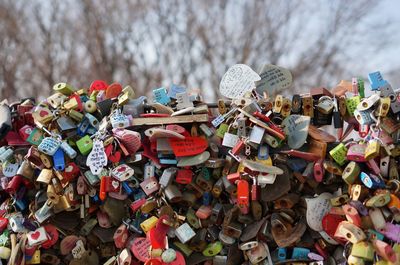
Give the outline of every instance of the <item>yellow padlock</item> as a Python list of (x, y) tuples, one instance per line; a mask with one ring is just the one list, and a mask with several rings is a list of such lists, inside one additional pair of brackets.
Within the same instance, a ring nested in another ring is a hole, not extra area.
[(373, 139), (374, 140), (369, 141), (366, 148), (364, 156), (366, 160), (370, 160), (375, 158), (380, 155), (380, 144), (377, 140)]
[(155, 227), (156, 224), (158, 220), (158, 218), (154, 216), (152, 216), (141, 223), (140, 226), (145, 233), (147, 233), (151, 228)]

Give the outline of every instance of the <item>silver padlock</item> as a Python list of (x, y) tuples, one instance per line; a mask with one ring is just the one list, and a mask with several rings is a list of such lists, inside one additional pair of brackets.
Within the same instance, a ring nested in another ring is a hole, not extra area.
[(327, 96), (323, 96), (319, 98), (317, 107), (319, 112), (323, 113), (324, 114), (329, 114), (333, 111), (334, 105), (334, 103), (331, 97)]

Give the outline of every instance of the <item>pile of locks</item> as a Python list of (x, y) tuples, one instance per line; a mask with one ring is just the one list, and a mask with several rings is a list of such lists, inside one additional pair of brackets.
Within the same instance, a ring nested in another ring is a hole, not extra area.
[(370, 87), (364, 90), (364, 81), (360, 78), (340, 82), (334, 89), (314, 88), (302, 95), (268, 97), (271, 91), (283, 91), (291, 86), (292, 78), (288, 70), (272, 65), (265, 65), (258, 74), (244, 64), (231, 67), (223, 77), (220, 86), (220, 93), (228, 98), (217, 103), (204, 103), (199, 94), (179, 86), (155, 89), (152, 101), (143, 96), (135, 97), (134, 89), (97, 80), (85, 89), (76, 89), (65, 83), (55, 84), (53, 95), (39, 103), (27, 98), (11, 105), (0, 105), (1, 138), (0, 159), (2, 167), (0, 202), (0, 261), (10, 264), (169, 264), (173, 265), (196, 264), (313, 264), (400, 264), (400, 186), (398, 169), (400, 125), (398, 118), (400, 103), (397, 93), (379, 72), (369, 74)]

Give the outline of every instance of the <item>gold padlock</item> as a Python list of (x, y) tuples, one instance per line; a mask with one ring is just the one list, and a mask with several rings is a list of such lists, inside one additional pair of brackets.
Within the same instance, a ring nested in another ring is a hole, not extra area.
[(50, 183), (53, 176), (53, 171), (50, 169), (42, 169), (39, 175), (36, 180), (38, 182), (45, 183), (43, 184), (48, 184)]
[(282, 117), (286, 117), (290, 115), (291, 111), (291, 101), (287, 98), (283, 98), (282, 102), (282, 106), (281, 113)]
[(311, 117), (311, 118), (314, 117), (314, 111), (313, 102), (313, 98), (310, 96), (306, 96), (308, 97), (302, 97), (302, 103), (303, 115)]
[(280, 113), (282, 109), (283, 105), (283, 96), (281, 95), (277, 95), (275, 99), (275, 100), (273, 108), (273, 112), (278, 113)]

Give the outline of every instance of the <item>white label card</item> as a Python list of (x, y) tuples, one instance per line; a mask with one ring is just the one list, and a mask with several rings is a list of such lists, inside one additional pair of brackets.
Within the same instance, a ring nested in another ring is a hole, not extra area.
[(275, 65), (270, 64), (266, 64), (261, 68), (260, 74), (261, 80), (257, 82), (256, 89), (257, 93), (262, 94), (266, 92), (271, 95), (276, 92), (278, 92), (287, 89), (291, 86), (292, 82), (292, 76), (289, 70)]
[(259, 75), (248, 66), (243, 64), (236, 64), (229, 68), (222, 78), (219, 89), (222, 95), (229, 98), (238, 98), (242, 97), (245, 93), (250, 91), (255, 88), (255, 82), (261, 79)]
[(103, 142), (97, 139), (93, 141), (93, 146), (91, 151), (87, 158), (86, 164), (90, 169), (92, 173), (92, 174), (96, 175), (100, 174), (103, 168), (103, 167), (107, 165), (107, 157), (104, 150)]

